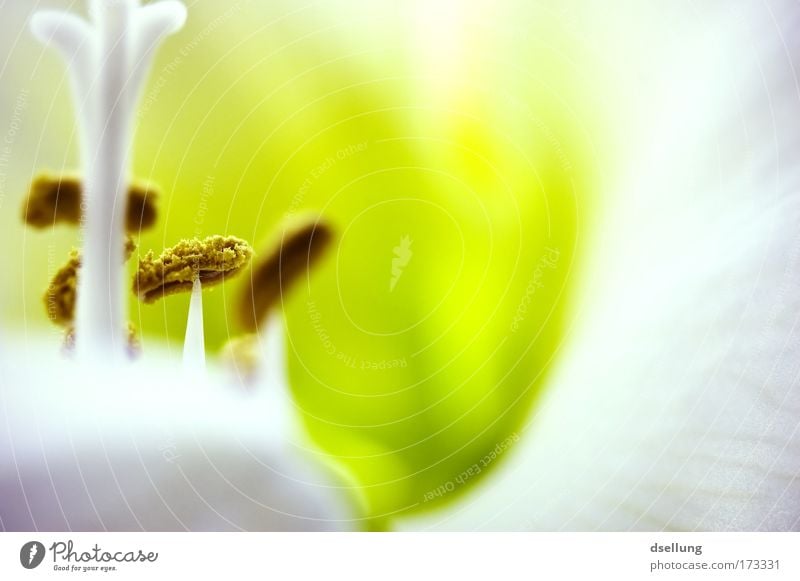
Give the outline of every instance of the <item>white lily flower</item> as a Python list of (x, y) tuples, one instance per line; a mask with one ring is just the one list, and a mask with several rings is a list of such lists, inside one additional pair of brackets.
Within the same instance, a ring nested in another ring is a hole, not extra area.
[[(800, 279), (797, 225), (800, 217), (800, 105), (795, 71), (800, 50), (796, 30), (800, 15), (796, 2), (688, 5), (620, 0), (611, 4), (578, 0), (561, 3), (573, 36), (597, 61), (575, 63), (576, 69), (609, 78), (592, 98), (600, 119), (612, 118), (615, 131), (590, 137), (606, 178), (596, 192), (580, 192), (581, 242), (576, 304), (542, 397), (516, 443), (480, 482), (447, 509), (402, 522), (407, 529), (670, 530), (796, 530), (800, 528), (800, 451), (797, 319)], [(252, 397), (236, 391), (213, 366), (190, 387), (180, 366), (147, 353), (143, 360), (111, 372), (88, 364), (84, 355), (76, 364), (44, 356), (42, 345), (13, 346), (0, 343), (0, 462), (0, 518), (4, 528), (215, 529), (348, 528), (353, 511), (341, 493), (347, 483), (318, 462), (318, 454), (295, 433), (278, 349), (265, 344), (267, 376)], [(445, 9), (426, 12), (430, 2), (421, 3), (420, 86), (447, 105), (465, 89), (450, 76), (473, 81), (470, 66), (491, 41), (444, 28), (458, 25), (464, 11), (444, 0)], [(67, 18), (39, 33), (75, 50), (63, 51), (72, 62), (85, 58), (70, 39), (80, 37), (85, 26)], [(113, 317), (85, 325), (90, 335), (111, 337), (110, 342), (87, 341), (88, 354), (117, 342)], [(124, 307), (98, 290), (98, 304), (113, 314)], [(119, 190), (125, 167), (117, 162), (118, 176), (94, 176)], [(265, 342), (280, 343), (279, 325), (273, 320)], [(328, 9), (362, 11), (363, 6), (340, 1)], [(86, 142), (99, 130), (82, 114)], [(600, 215), (581, 206), (595, 193)]]
[[(448, 510), (403, 523), (409, 529), (592, 530), (800, 530), (800, 330), (800, 104), (796, 73), (800, 50), (798, 3), (784, 2), (769, 5), (634, 5), (608, 37), (592, 38), (620, 63), (619, 96), (627, 106), (618, 121), (626, 151), (607, 172), (613, 177), (603, 199), (614, 201), (592, 233), (577, 309), (549, 387), (507, 462), (466, 499)], [(642, 35), (659, 39), (647, 52)]]

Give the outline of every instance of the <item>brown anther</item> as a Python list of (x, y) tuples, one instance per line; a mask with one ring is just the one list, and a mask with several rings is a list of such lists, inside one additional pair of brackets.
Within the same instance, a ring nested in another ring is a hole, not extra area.
[(334, 239), (333, 229), (316, 215), (292, 219), (285, 225), (281, 236), (271, 244), (258, 262), (253, 265), (250, 278), (239, 300), (239, 313), (242, 325), (250, 332), (255, 332), (268, 313), (291, 287), (298, 280), (320, 259), (331, 245)]
[(191, 291), (195, 278), (199, 279), (204, 287), (215, 285), (236, 274), (248, 265), (253, 255), (252, 247), (245, 241), (235, 237), (212, 236), (203, 240), (195, 239), (183, 240), (172, 248), (165, 251), (156, 259), (152, 251), (140, 259), (138, 271), (134, 277), (133, 292), (145, 303), (152, 303), (162, 297), (173, 294)]
[[(34, 179), (23, 205), (23, 219), (27, 224), (36, 228), (45, 228), (62, 223), (76, 226), (80, 224), (81, 214), (82, 182), (77, 176), (54, 176), (43, 174)], [(129, 187), (126, 215), (126, 228), (128, 232), (137, 232), (151, 228), (156, 223), (158, 191), (153, 185), (136, 183)]]
[(44, 295), (45, 306), (48, 316), (53, 323), (64, 326), (71, 324), (74, 319), (77, 283), (77, 274), (81, 264), (81, 259), (79, 253), (73, 249), (66, 264), (59, 269), (51, 281)]

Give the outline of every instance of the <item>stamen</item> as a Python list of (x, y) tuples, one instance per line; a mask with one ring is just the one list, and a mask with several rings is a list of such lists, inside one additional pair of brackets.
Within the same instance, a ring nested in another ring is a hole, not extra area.
[(235, 237), (212, 236), (203, 240), (195, 239), (183, 240), (173, 247), (164, 251), (157, 259), (152, 251), (140, 259), (138, 271), (134, 278), (133, 291), (143, 302), (150, 304), (163, 297), (192, 290), (196, 278), (205, 286), (218, 284), (238, 273), (249, 264), (253, 254), (252, 247), (245, 241)]
[(282, 296), (286, 292), (323, 256), (334, 240), (333, 230), (328, 224), (315, 215), (292, 219), (284, 227), (283, 234), (280, 239), (271, 243), (261, 259), (252, 267), (250, 283), (244, 290), (239, 301), (239, 312), (242, 324), (249, 332), (255, 332)]
[[(29, 225), (36, 228), (46, 228), (57, 224), (80, 225), (83, 182), (76, 176), (53, 176), (42, 173), (33, 180), (29, 193), (23, 205), (23, 220)], [(126, 216), (126, 228), (128, 232), (137, 232), (153, 228), (157, 218), (157, 201), (159, 197), (159, 190), (152, 184), (137, 183), (129, 186)]]
[(134, 291), (144, 303), (151, 303), (164, 296), (192, 290), (186, 330), (183, 358), (185, 371), (189, 373), (202, 373), (205, 369), (205, 359), (202, 296), (203, 285), (213, 286), (238, 273), (249, 264), (253, 253), (248, 242), (235, 237), (212, 236), (202, 241), (198, 239), (183, 240), (174, 247), (166, 250), (156, 259), (150, 251), (139, 263), (139, 269), (134, 278)]

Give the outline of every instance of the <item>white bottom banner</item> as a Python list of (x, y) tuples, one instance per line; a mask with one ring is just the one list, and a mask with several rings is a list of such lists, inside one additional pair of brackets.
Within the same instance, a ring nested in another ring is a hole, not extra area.
[(106, 579), (118, 581), (130, 579), (320, 579), (375, 580), (528, 579), (612, 579), (616, 580), (731, 579), (800, 580), (800, 533), (398, 533), (394, 534), (362, 533), (1, 533), (0, 538), (0, 579)]

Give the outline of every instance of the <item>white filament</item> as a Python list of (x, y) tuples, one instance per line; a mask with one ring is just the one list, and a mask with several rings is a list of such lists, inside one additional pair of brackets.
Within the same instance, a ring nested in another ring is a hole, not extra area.
[(76, 316), (76, 351), (79, 358), (113, 362), (124, 353), (126, 341), (123, 331), (126, 322), (127, 300), (123, 278), (124, 215), (127, 198), (128, 171), (134, 110), (156, 47), (165, 36), (180, 29), (186, 18), (185, 6), (174, 0), (170, 0), (142, 7), (137, 0), (90, 0), (91, 23), (71, 14), (49, 11), (35, 13), (31, 23), (33, 34), (44, 43), (55, 46), (66, 60), (70, 72), (76, 109), (80, 118), (85, 202), (83, 260), (79, 277)]
[(194, 279), (191, 296), (183, 352), (183, 360), (184, 370), (187, 374), (195, 375), (204, 374), (206, 365), (205, 354), (202, 295), (202, 285), (198, 277)]

